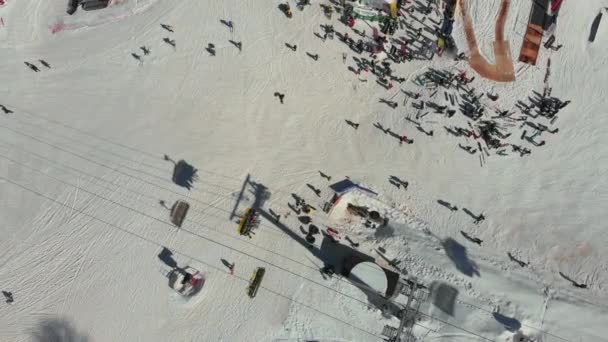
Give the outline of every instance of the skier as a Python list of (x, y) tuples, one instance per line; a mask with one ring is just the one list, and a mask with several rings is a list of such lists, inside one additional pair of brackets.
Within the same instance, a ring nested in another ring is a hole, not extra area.
[(406, 135), (402, 135), (404, 136), (400, 136), (400, 145), (404, 142), (408, 144), (412, 144), (414, 141), (412, 139), (408, 139)]
[(481, 243), (484, 241), (478, 238), (474, 237), (473, 237), (469, 235), (465, 232), (464, 231), (460, 231), (463, 236), (468, 240), (481, 246)]
[(242, 50), (242, 41), (237, 42), (232, 40), (230, 40), (228, 41), (234, 45), (234, 46), (238, 48), (239, 52), (243, 51)]
[(289, 43), (285, 43), (286, 46), (290, 49), (295, 52), (297, 48), (297, 45), (293, 44), (295, 45), (290, 45)]
[(347, 57), (347, 53), (344, 53), (342, 54), (343, 64), (345, 64)]
[(171, 40), (170, 38), (166, 37), (162, 39), (164, 40), (163, 41), (168, 44), (174, 47), (176, 46), (175, 40)]
[(210, 43), (209, 43), (207, 48), (205, 49), (211, 54), (209, 55), (214, 56), (216, 55), (215, 48), (214, 44)]
[(474, 224), (478, 224), (484, 220), (485, 220), (485, 216), (482, 214), (481, 214), (474, 220)]
[(150, 53), (150, 49), (149, 48), (145, 46), (141, 46), (140, 49), (143, 51), (144, 55), (148, 55)]
[(507, 254), (511, 261), (513, 261), (519, 264), (520, 267), (526, 267), (528, 264), (522, 261), (517, 259), (509, 252)]
[(29, 67), (29, 68), (35, 72), (39, 72), (41, 70), (38, 67), (28, 62), (24, 62), (25, 65)]
[(51, 68), (50, 64), (45, 61), (46, 60), (39, 59), (39, 62), (47, 68), (51, 69), (49, 68)]
[(173, 27), (169, 25), (163, 24), (162, 23), (160, 24), (162, 28), (170, 32), (174, 32)]

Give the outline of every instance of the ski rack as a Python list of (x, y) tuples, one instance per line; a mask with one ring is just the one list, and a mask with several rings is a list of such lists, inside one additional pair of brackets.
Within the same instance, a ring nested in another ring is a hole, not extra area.
[(263, 277), (265, 273), (265, 268), (261, 267), (258, 267), (254, 272), (250, 280), (249, 285), (247, 289), (247, 293), (250, 298), (254, 298), (256, 295), (262, 281)]

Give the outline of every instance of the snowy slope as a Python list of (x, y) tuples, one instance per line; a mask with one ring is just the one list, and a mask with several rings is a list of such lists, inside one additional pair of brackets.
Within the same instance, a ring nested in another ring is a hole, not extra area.
[[(12, 291), (16, 302), (0, 306), (0, 341), (23, 341), (54, 329), (100, 341), (261, 341), (307, 339), (334, 341), (376, 341), (384, 324), (398, 325), (367, 305), (365, 294), (345, 280), (323, 280), (320, 261), (282, 230), (265, 219), (253, 239), (238, 236), (232, 212), (246, 174), (271, 192), (264, 206), (284, 215), (293, 192), (319, 207), (321, 203), (305, 183), (316, 185), (326, 195), (328, 181), (319, 176), (318, 169), (338, 180), (347, 175), (381, 193), (374, 203), (400, 224), (396, 235), (363, 241), (361, 249), (370, 252), (380, 244), (405, 263), (408, 271), (426, 281), (444, 280), (461, 290), (455, 317), (426, 318), (415, 331), (425, 341), (505, 340), (510, 335), (491, 315), (495, 309), (522, 322), (522, 330), (547, 341), (599, 341), (606, 339), (608, 240), (606, 217), (608, 162), (605, 89), (607, 53), (601, 28), (595, 43), (587, 43), (588, 27), (606, 0), (564, 1), (555, 35), (564, 47), (558, 52), (541, 51), (538, 67), (526, 68), (511, 85), (475, 80), (476, 87), (501, 93), (500, 106), (506, 110), (533, 90), (542, 91), (546, 59), (551, 56), (553, 95), (573, 102), (558, 115), (558, 135), (546, 135), (547, 143), (525, 158), (492, 156), (484, 166), (457, 147), (457, 142), (441, 128), (464, 119), (433, 118), (434, 137), (426, 136), (405, 120), (404, 96), (397, 87), (386, 92), (368, 74), (364, 83), (347, 70), (353, 53), (337, 40), (323, 42), (313, 35), (326, 20), (316, 0), (302, 12), (295, 10), (291, 21), (277, 9), (278, 1), (116, 1), (109, 9), (66, 16), (64, 1), (8, 0), (0, 10), (5, 26), (0, 27), (2, 52), (0, 102), (15, 113), (0, 117), (0, 290)], [(163, 246), (173, 250), (177, 262), (207, 272), (208, 280), (201, 294), (186, 302), (169, 288), (157, 255)], [(438, 241), (451, 237), (465, 246), (478, 267), (479, 276), (470, 277), (460, 272), (446, 256)], [(481, 48), (491, 43), (498, 1), (477, 1), (472, 9)], [(187, 161), (199, 169), (199, 179), (190, 191), (171, 183), (172, 164), (162, 159), (164, 154)], [(517, 56), (530, 2), (513, 0), (509, 27), (513, 56)], [(427, 67), (468, 69), (465, 63), (441, 58), (396, 65), (397, 75), (413, 78)], [(159, 201), (170, 203), (186, 197), (193, 207), (182, 229), (173, 227)], [(439, 198), (485, 214), (486, 220), (477, 227), (463, 211), (453, 213), (436, 203)], [(267, 269), (261, 290), (252, 301), (244, 292), (254, 268), (261, 266)], [(414, 145), (404, 146), (372, 126), (377, 121), (416, 140)], [(575, 289), (558, 275), (558, 270), (589, 284), (589, 290)], [(34, 74), (22, 64), (44, 59), (53, 67)], [(392, 174), (410, 181), (409, 191), (398, 190), (386, 180)], [(465, 230), (485, 240), (481, 248), (464, 240), (458, 231)], [(142, 44), (152, 49), (141, 66), (132, 56)], [(523, 270), (507, 260), (508, 251), (532, 264)], [(298, 235), (300, 224), (292, 214), (281, 222)], [(234, 276), (222, 265), (221, 258), (237, 263)], [(400, 102), (396, 111), (378, 101), (379, 97)], [(413, 82), (402, 83), (403, 90), (422, 91)], [(287, 94), (282, 106), (272, 94), (277, 91)], [(331, 223), (335, 218), (316, 214), (315, 221)], [(345, 118), (362, 124), (357, 131), (345, 124)], [(214, 43), (218, 54), (213, 58), (204, 48)], [(347, 29), (333, 17), (332, 23), (340, 33)], [(233, 34), (219, 20), (233, 20)], [(160, 22), (174, 26), (174, 34), (160, 28)], [(227, 40), (243, 41), (242, 53)], [(176, 40), (175, 49), (161, 41), (166, 37)], [(285, 42), (299, 45), (296, 53), (284, 47)], [(455, 28), (457, 42), (464, 42), (458, 23)], [(245, 193), (244, 203), (253, 201), (253, 194)], [(316, 63), (305, 52), (320, 54)]]

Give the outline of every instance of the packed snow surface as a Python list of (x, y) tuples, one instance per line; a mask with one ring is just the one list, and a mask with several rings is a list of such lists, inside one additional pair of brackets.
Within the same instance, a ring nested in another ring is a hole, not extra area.
[[(478, 78), (472, 83), (479, 93), (499, 92), (499, 100), (487, 104), (514, 111), (516, 102), (543, 90), (547, 60), (551, 57), (551, 95), (572, 102), (557, 115), (558, 134), (543, 134), (546, 145), (534, 148), (529, 156), (491, 154), (480, 166), (479, 156), (463, 151), (443, 127), (468, 122), (459, 111), (454, 118), (432, 114), (419, 121), (435, 133), (429, 137), (404, 118), (416, 110), (404, 104), (405, 92), (420, 92), (427, 101), (432, 93), (413, 81), (427, 69), (473, 72), (465, 62), (446, 56), (395, 64), (394, 73), (407, 80), (387, 90), (369, 72), (356, 75), (347, 69), (359, 56), (337, 39), (322, 41), (320, 24), (333, 24), (337, 32), (357, 35), (336, 18), (327, 19), (317, 0), (300, 12), (290, 0), (294, 18), (289, 19), (277, 8), (279, 1), (114, 0), (107, 9), (66, 14), (67, 1), (4, 0), (0, 6), (1, 104), (13, 113), (0, 112), (0, 290), (12, 293), (13, 302), (0, 305), (0, 341), (380, 341), (383, 325), (399, 326), (399, 319), (385, 317), (360, 288), (345, 278), (321, 274), (323, 263), (304, 242), (298, 218), (287, 206), (295, 193), (316, 208), (311, 219), (323, 230), (330, 225), (359, 243), (359, 250), (378, 259), (378, 247), (424, 284), (442, 283), (459, 290), (452, 314), (427, 305), (412, 332), (422, 341), (509, 341), (519, 333), (541, 341), (608, 341), (608, 126), (606, 25), (601, 24), (594, 44), (587, 41), (591, 24), (608, 0), (563, 1), (555, 33), (560, 51), (542, 49), (536, 67), (517, 63), (515, 83), (496, 83)], [(205, 275), (203, 290), (188, 299), (168, 287), (167, 266), (159, 256), (165, 247), (178, 267), (191, 267)], [(499, 0), (469, 1), (481, 51), (492, 61), (493, 26)], [(516, 61), (530, 10), (530, 1), (513, 0), (506, 27), (513, 57)], [(239, 215), (254, 203), (281, 216), (279, 224), (265, 214), (251, 239), (237, 233)], [(378, 194), (358, 190), (345, 194), (329, 214), (320, 210), (330, 194), (329, 185), (346, 177)], [(384, 229), (372, 230), (346, 210), (347, 202), (372, 208), (391, 221)], [(183, 160), (197, 169), (191, 190), (172, 182), (173, 162)], [(181, 229), (171, 224), (168, 210), (178, 198), (192, 205)], [(256, 267), (267, 269), (259, 290), (252, 300), (245, 291)], [(406, 145), (373, 126), (375, 122), (415, 141)], [(461, 19), (457, 17), (453, 34), (458, 47), (466, 53)], [(375, 270), (357, 269), (372, 278), (378, 288), (386, 285)], [(409, 182), (407, 191), (388, 182), (390, 175)], [(478, 225), (463, 209), (486, 216)], [(484, 241), (479, 246), (464, 238), (460, 230)], [(355, 26), (370, 35), (373, 29), (361, 20)], [(507, 252), (530, 265), (522, 267), (507, 258)], [(518, 129), (508, 140), (523, 146)], [(574, 288), (559, 272), (588, 288)], [(380, 97), (399, 103), (395, 109), (379, 101)], [(39, 65), (40, 72), (31, 71), (23, 61)], [(460, 207), (450, 212), (438, 199)], [(285, 94), (283, 105), (273, 93)], [(234, 22), (232, 31), (220, 19)], [(356, 130), (344, 120), (361, 124)], [(206, 49), (213, 43), (215, 57)], [(319, 197), (306, 184), (320, 190)], [(298, 45), (294, 52), (285, 43)]]

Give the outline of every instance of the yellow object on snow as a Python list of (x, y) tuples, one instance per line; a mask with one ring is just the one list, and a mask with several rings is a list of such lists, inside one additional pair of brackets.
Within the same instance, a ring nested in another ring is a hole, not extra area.
[(397, 17), (398, 11), (397, 7), (397, 3), (395, 2), (391, 2), (393, 3), (389, 3), (390, 13), (391, 18), (396, 19)]
[(445, 40), (443, 38), (439, 38), (437, 41), (437, 44), (439, 48), (443, 49), (445, 46)]

